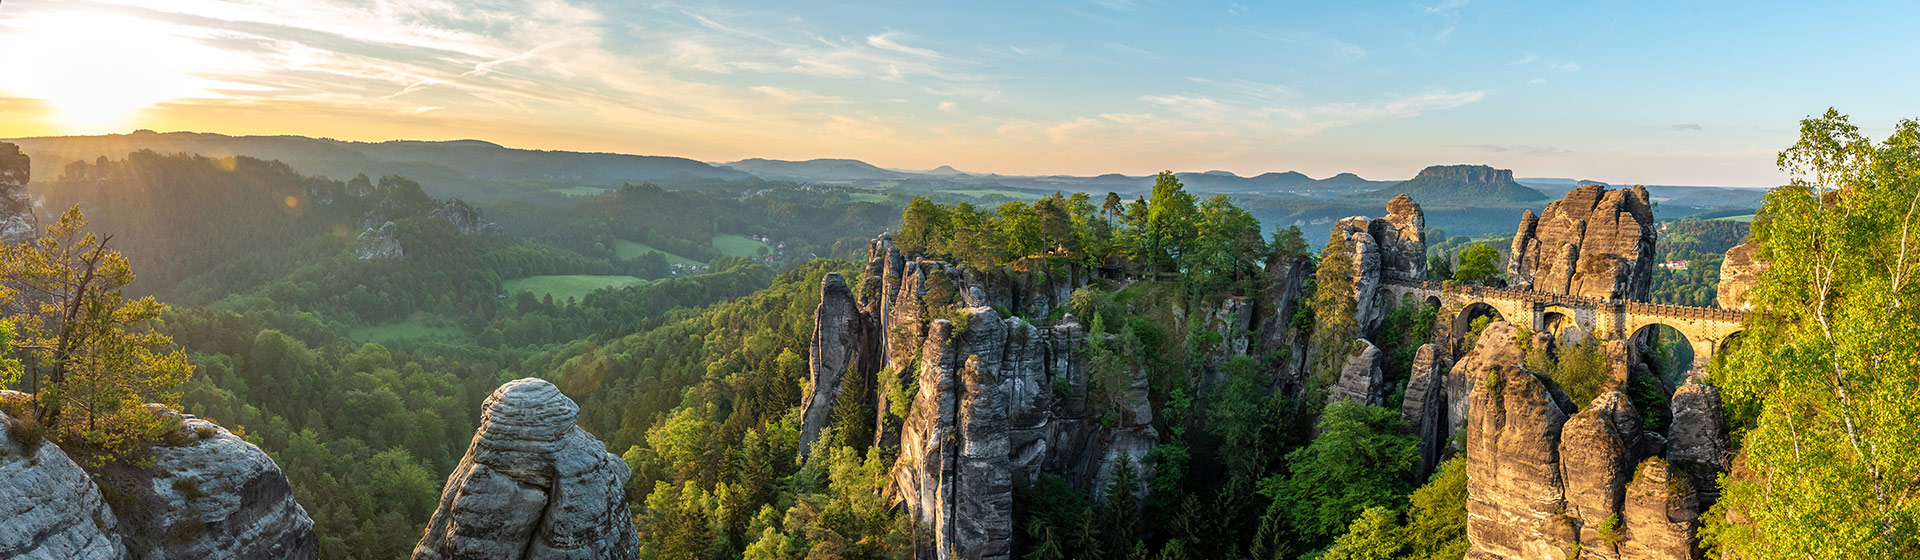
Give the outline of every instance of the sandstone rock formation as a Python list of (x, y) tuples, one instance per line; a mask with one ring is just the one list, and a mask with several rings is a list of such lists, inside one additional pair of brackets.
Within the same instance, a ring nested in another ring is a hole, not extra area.
[(0, 558), (109, 560), (127, 557), (126, 549), (118, 532), (119, 523), (91, 478), (58, 447), (35, 436), (23, 445), (26, 435), (16, 434), (15, 419), (0, 411), (0, 521)]
[(357, 236), (356, 257), (361, 260), (388, 259), (398, 259), (404, 257), (404, 252), (397, 238), (397, 227), (393, 222), (389, 221), (377, 229), (371, 228)]
[(624, 461), (606, 452), (604, 444), (575, 425), (579, 408), (549, 382), (528, 378), (503, 384), (487, 399), (474, 440), (446, 484), (439, 506), (412, 555), (416, 559), (630, 559), (638, 556), (637, 538), (623, 488), (631, 473)]
[[(1009, 558), (1013, 536), (1013, 487), (1049, 473), (1101, 498), (1123, 461), (1135, 468), (1136, 494), (1144, 494), (1150, 471), (1142, 459), (1158, 443), (1145, 370), (1127, 371), (1101, 395), (1089, 394), (1090, 372), (1081, 351), (1089, 334), (1072, 313), (1054, 314), (1095, 273), (1076, 267), (1036, 271), (975, 269), (904, 255), (883, 236), (870, 244), (868, 266), (856, 294), (845, 279), (830, 275), (822, 280), (822, 303), (816, 310), (813, 372), (803, 408), (803, 439), (815, 441), (835, 416), (832, 406), (872, 406), (876, 417), (873, 445), (898, 451), (887, 491), (913, 521), (916, 552), (929, 559), (941, 551), (958, 551), (963, 558)], [(1256, 301), (1230, 298), (1195, 312), (1222, 341), (1202, 355), (1193, 384), (1217, 382), (1219, 363), (1252, 347)], [(1027, 318), (1062, 317), (1044, 325)], [(1266, 305), (1291, 307), (1291, 302), (1270, 301)]]
[(1307, 354), (1307, 335), (1291, 325), (1299, 303), (1304, 298), (1307, 279), (1313, 272), (1313, 261), (1304, 255), (1286, 255), (1276, 254), (1270, 256), (1264, 269), (1270, 281), (1268, 287), (1256, 298), (1255, 309), (1253, 351), (1263, 364), (1273, 364), (1273, 368), (1267, 371), (1268, 381), (1276, 386), (1291, 390), (1297, 389), (1302, 382)]
[(30, 160), (15, 144), (0, 142), (0, 244), (13, 245), (36, 237), (38, 228), (33, 204), (26, 194), (26, 186), (31, 176)]
[(1716, 300), (1718, 308), (1749, 311), (1753, 308), (1747, 294), (1758, 282), (1760, 275), (1764, 273), (1768, 267), (1768, 262), (1755, 258), (1759, 246), (1750, 240), (1728, 249), (1722, 262)]
[[(208, 558), (213, 559), (316, 558), (318, 545), (314, 524), (293, 496), (286, 478), (265, 452), (209, 421), (146, 405), (181, 422), (179, 431), (149, 448), (151, 462), (139, 464), (110, 463), (91, 473), (74, 462), (56, 444), (17, 432), (24, 422), (0, 411), (0, 487), (0, 558), (53, 559), (82, 558)], [(26, 395), (0, 390), (0, 402), (21, 402)], [(115, 495), (111, 509), (104, 497)]]
[(1415, 471), (1416, 480), (1424, 480), (1439, 464), (1451, 425), (1447, 410), (1447, 372), (1449, 365), (1441, 343), (1427, 343), (1416, 350), (1402, 406), (1402, 418), (1407, 422), (1409, 431), (1420, 441), (1421, 461)]
[(1617, 298), (1644, 300), (1648, 297), (1654, 266), (1654, 251), (1658, 230), (1651, 213), (1650, 200), (1644, 186), (1612, 191), (1598, 184), (1581, 186), (1549, 205), (1537, 216), (1530, 211), (1524, 213), (1513, 241), (1507, 268), (1509, 286), (1517, 289), (1606, 299)]
[(1350, 401), (1379, 407), (1384, 401), (1384, 384), (1381, 366), (1382, 353), (1380, 349), (1366, 339), (1356, 341), (1353, 349), (1349, 351), (1337, 383), (1328, 389), (1328, 403), (1343, 401)]
[(1355, 323), (1360, 325), (1360, 338), (1371, 337), (1384, 318), (1391, 302), (1386, 301), (1386, 294), (1379, 289), (1380, 283), (1387, 280), (1424, 280), (1426, 275), (1426, 246), (1424, 238), (1424, 216), (1418, 204), (1408, 195), (1402, 194), (1388, 202), (1388, 216), (1372, 219), (1362, 216), (1345, 217), (1335, 224), (1330, 242), (1345, 243), (1352, 254), (1354, 271)]
[(453, 198), (445, 201), (441, 206), (430, 211), (429, 218), (444, 220), (454, 225), (458, 230), (467, 235), (474, 235), (485, 234), (496, 235), (502, 232), (500, 226), (482, 219), (479, 210), (464, 201), (457, 198)]
[(1469, 558), (1473, 560), (1567, 558), (1578, 547), (1583, 558), (1618, 560), (1700, 558), (1694, 535), (1701, 512), (1712, 503), (1714, 476), (1726, 468), (1726, 426), (1716, 390), (1704, 385), (1687, 386), (1673, 396), (1669, 436), (1642, 431), (1640, 417), (1623, 392), (1605, 392), (1578, 412), (1552, 381), (1504, 361), (1505, 345), (1491, 336), (1511, 341), (1515, 329), (1501, 321), (1486, 327), (1475, 349), (1454, 372), (1477, 375), (1469, 401), (1467, 442)]
[(857, 375), (871, 375), (877, 365), (877, 355), (871, 351), (876, 346), (870, 343), (870, 323), (860, 309), (844, 278), (837, 273), (829, 273), (823, 278), (821, 303), (816, 308), (815, 326), (810, 348), (809, 391), (803, 395), (803, 414), (798, 452), (804, 458), (830, 418), (828, 414), (832, 400), (839, 396), (842, 381), (850, 371)]
[(269, 558), (315, 558), (318, 553), (318, 539), (311, 518), (295, 500), (285, 475), (264, 451), (214, 423), (188, 415), (177, 415), (182, 425), (174, 443), (153, 446), (151, 466), (109, 465), (96, 478), (131, 503), (123, 508), (119, 530), (134, 557), (234, 559)]

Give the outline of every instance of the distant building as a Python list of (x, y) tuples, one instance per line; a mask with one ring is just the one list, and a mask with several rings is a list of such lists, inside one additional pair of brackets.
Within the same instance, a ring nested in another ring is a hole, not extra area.
[(1672, 270), (1686, 270), (1689, 264), (1689, 260), (1674, 260), (1670, 261), (1666, 261), (1660, 264), (1661, 268)]

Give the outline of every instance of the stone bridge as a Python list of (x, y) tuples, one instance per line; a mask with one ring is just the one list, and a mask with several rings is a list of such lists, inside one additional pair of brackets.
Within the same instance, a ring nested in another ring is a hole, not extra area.
[(1745, 313), (1724, 309), (1666, 305), (1464, 285), (1444, 285), (1436, 282), (1383, 278), (1380, 286), (1395, 304), (1405, 301), (1420, 302), (1439, 308), (1436, 321), (1436, 339), (1458, 340), (1468, 331), (1473, 320), (1482, 316), (1493, 316), (1536, 332), (1550, 332), (1560, 335), (1568, 329), (1578, 328), (1599, 339), (1631, 339), (1649, 335), (1653, 325), (1666, 325), (1685, 337), (1693, 351), (1694, 370), (1704, 372), (1715, 354), (1725, 349), (1727, 341), (1742, 332)]

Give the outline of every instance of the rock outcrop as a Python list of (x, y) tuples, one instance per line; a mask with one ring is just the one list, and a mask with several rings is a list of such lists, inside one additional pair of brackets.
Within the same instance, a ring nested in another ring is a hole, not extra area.
[[(1013, 551), (1013, 488), (1048, 474), (1057, 475), (1101, 500), (1123, 462), (1135, 470), (1135, 495), (1143, 495), (1150, 472), (1143, 458), (1158, 443), (1145, 370), (1132, 367), (1098, 394), (1090, 394), (1090, 373), (1082, 350), (1089, 336), (1079, 319), (1058, 310), (1097, 273), (1077, 267), (1037, 270), (980, 270), (904, 255), (885, 236), (870, 243), (866, 275), (853, 290), (845, 278), (826, 276), (816, 317), (811, 382), (802, 411), (803, 439), (812, 446), (833, 420), (835, 406), (872, 407), (876, 416), (872, 445), (898, 452), (887, 491), (912, 520), (916, 552), (929, 559), (950, 550), (965, 558), (1009, 558)], [(1219, 363), (1254, 346), (1255, 300), (1230, 298), (1195, 312), (1222, 340), (1202, 354), (1191, 383), (1199, 387), (1220, 381)], [(1291, 310), (1292, 302), (1268, 301), (1265, 305)], [(1046, 324), (1034, 323), (1047, 316), (1059, 317)]]
[(623, 460), (606, 452), (604, 444), (575, 425), (579, 408), (547, 381), (527, 378), (501, 385), (484, 403), (480, 426), (469, 449), (446, 483), (438, 508), (413, 553), (414, 559), (629, 559), (638, 557), (638, 542), (623, 488), (631, 473)]
[(1726, 425), (1716, 389), (1701, 384), (1684, 387), (1674, 395), (1668, 436), (1642, 430), (1639, 415), (1623, 392), (1606, 392), (1578, 411), (1552, 381), (1505, 361), (1515, 330), (1503, 321), (1488, 325), (1473, 351), (1454, 372), (1477, 375), (1469, 401), (1467, 443), (1469, 560), (1568, 558), (1577, 547), (1584, 559), (1619, 560), (1700, 558), (1695, 539), (1700, 514), (1712, 503), (1716, 475), (1727, 468)]
[(1292, 324), (1299, 304), (1306, 295), (1304, 291), (1309, 277), (1314, 273), (1313, 261), (1304, 255), (1284, 255), (1275, 253), (1267, 260), (1264, 272), (1269, 278), (1269, 285), (1257, 298), (1255, 307), (1253, 351), (1263, 364), (1271, 364), (1266, 372), (1269, 382), (1290, 392), (1302, 385), (1307, 353), (1307, 335)]
[(129, 551), (136, 557), (234, 559), (269, 558), (316, 558), (318, 541), (313, 522), (294, 498), (289, 482), (267, 453), (216, 424), (190, 415), (176, 415), (182, 424), (170, 443), (151, 447), (152, 465), (107, 465), (96, 478), (125, 500), (119, 530)]
[(1584, 185), (1547, 206), (1541, 214), (1524, 213), (1515, 236), (1507, 266), (1508, 284), (1515, 289), (1598, 298), (1644, 300), (1648, 297), (1654, 266), (1654, 251), (1658, 230), (1651, 213), (1650, 199), (1644, 187), (1610, 190), (1601, 185)]
[[(90, 472), (74, 462), (55, 444), (23, 432), (27, 423), (0, 411), (0, 486), (0, 558), (51, 559), (195, 558), (226, 559), (277, 558), (316, 558), (319, 545), (312, 520), (294, 499), (287, 479), (265, 452), (210, 421), (171, 412), (157, 404), (146, 407), (181, 422), (177, 432), (148, 448), (151, 461), (139, 464), (109, 463)], [(0, 390), (0, 403), (23, 401), (21, 393)]]
[(1427, 343), (1416, 350), (1402, 406), (1402, 418), (1407, 422), (1409, 431), (1420, 441), (1420, 463), (1415, 472), (1416, 480), (1424, 480), (1440, 463), (1449, 434), (1451, 423), (1448, 416), (1447, 391), (1448, 363), (1441, 343)]
[(1382, 354), (1380, 349), (1367, 340), (1357, 340), (1354, 346), (1348, 353), (1337, 383), (1328, 389), (1328, 403), (1343, 401), (1350, 401), (1379, 407), (1384, 401), (1384, 380), (1381, 365)]
[(1386, 294), (1379, 289), (1381, 282), (1387, 280), (1424, 280), (1426, 273), (1426, 246), (1424, 238), (1424, 216), (1418, 204), (1408, 195), (1402, 194), (1389, 201), (1389, 214), (1381, 218), (1354, 216), (1341, 219), (1335, 224), (1329, 243), (1345, 243), (1353, 259), (1353, 292), (1355, 300), (1355, 319), (1361, 338), (1370, 338), (1384, 319), (1389, 305)]
[(810, 346), (809, 392), (803, 395), (799, 454), (805, 457), (829, 419), (830, 401), (839, 396), (842, 381), (849, 372), (871, 374), (875, 356), (870, 356), (868, 340), (870, 328), (866, 315), (861, 312), (851, 290), (839, 273), (829, 273), (822, 279), (821, 302), (816, 309), (815, 326)]
[(1748, 297), (1748, 292), (1758, 283), (1760, 275), (1764, 273), (1768, 267), (1768, 263), (1757, 258), (1758, 245), (1750, 240), (1731, 248), (1726, 252), (1721, 266), (1719, 283), (1717, 289), (1716, 302), (1719, 308), (1746, 311), (1750, 311), (1753, 307)]
[(478, 235), (483, 234), (498, 235), (503, 231), (498, 225), (481, 218), (480, 211), (464, 201), (457, 198), (452, 198), (447, 200), (440, 206), (429, 212), (429, 218), (444, 220), (454, 225), (458, 230), (467, 235)]
[(370, 228), (357, 236), (356, 257), (361, 260), (396, 259), (404, 258), (404, 252), (397, 238), (397, 227), (394, 222), (388, 221), (378, 228)]
[(33, 204), (25, 191), (31, 176), (30, 160), (15, 144), (0, 142), (0, 244), (13, 245), (35, 238), (38, 228)]
[(0, 521), (0, 558), (111, 560), (127, 557), (116, 516), (103, 500), (101, 492), (86, 472), (55, 445), (32, 435), (16, 432), (27, 428), (4, 412), (0, 412), (0, 454)]

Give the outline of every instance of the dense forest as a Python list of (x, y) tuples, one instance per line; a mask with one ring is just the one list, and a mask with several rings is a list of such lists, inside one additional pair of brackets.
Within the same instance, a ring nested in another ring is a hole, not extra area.
[[(984, 270), (1103, 269), (1120, 278), (1087, 282), (1056, 315), (1018, 318), (1044, 324), (1071, 313), (1085, 321), (1097, 414), (1119, 415), (1117, 371), (1145, 370), (1157, 446), (1100, 492), (1045, 476), (1016, 487), (1016, 558), (1459, 558), (1466, 548), (1466, 461), (1456, 457), (1421, 477), (1416, 440), (1399, 412), (1418, 345), (1433, 341), (1431, 308), (1396, 304), (1377, 330), (1387, 397), (1381, 406), (1325, 399), (1339, 367), (1315, 361), (1303, 387), (1277, 387), (1258, 373), (1287, 354), (1241, 355), (1210, 365), (1221, 337), (1206, 328), (1205, 310), (1272, 289), (1272, 263), (1306, 263), (1305, 304), (1281, 322), (1318, 341), (1351, 340), (1351, 258), (1336, 242), (1314, 252), (1311, 227), (1274, 228), (1226, 196), (1196, 197), (1167, 172), (1143, 198), (1070, 192), (976, 207), (977, 199), (896, 197), (874, 202), (794, 183), (715, 179), (706, 188), (673, 190), (645, 182), (574, 200), (462, 202), (436, 199), (406, 177), (304, 178), (278, 162), (138, 152), (123, 160), (72, 163), (44, 186), (47, 204), (78, 207), (69, 225), (97, 233), (129, 262), (123, 284), (152, 333), (153, 378), (188, 412), (217, 420), (273, 454), (319, 529), (323, 558), (397, 558), (410, 551), (477, 424), (479, 404), (501, 382), (528, 376), (547, 378), (580, 404), (580, 423), (633, 469), (627, 492), (645, 558), (905, 558), (910, 522), (885, 495), (891, 452), (868, 443), (879, 425), (906, 415), (847, 415), (800, 461), (800, 411), (823, 276), (836, 272), (856, 287), (866, 280), (867, 240), (884, 231), (902, 251)], [(1888, 153), (1911, 153), (1915, 126), (1907, 122), (1885, 146), (1859, 139), (1842, 117), (1810, 121), (1812, 139), (1787, 153), (1820, 182), (1799, 182), (1772, 193), (1751, 234), (1777, 268), (1837, 279), (1841, 289), (1812, 289), (1795, 275), (1770, 275), (1758, 293), (1769, 313), (1712, 375), (1729, 392), (1736, 430), (1752, 463), (1708, 520), (1707, 546), (1768, 557), (1803, 557), (1813, 537), (1787, 510), (1819, 511), (1849, 535), (1846, 546), (1911, 550), (1912, 506), (1892, 498), (1911, 492), (1909, 379), (1912, 364), (1875, 351), (1911, 342), (1913, 285), (1902, 249), (1912, 244), (1901, 217), (1914, 187)], [(1711, 306), (1721, 253), (1749, 236), (1746, 222), (1687, 219), (1663, 224), (1657, 260), (1688, 262), (1654, 276), (1655, 302)], [(1501, 286), (1507, 239), (1447, 236), (1436, 228), (1428, 234), (1428, 280)], [(1606, 372), (1603, 356), (1590, 346), (1556, 353), (1529, 351), (1525, 363), (1578, 399), (1592, 397)], [(565, 296), (507, 287), (558, 276), (631, 278), (631, 283)], [(391, 220), (405, 258), (363, 258), (354, 237)], [(1826, 479), (1786, 477), (1809, 445), (1836, 457)], [(472, 232), (437, 211), (457, 202), (499, 228)], [(1191, 380), (1217, 366), (1226, 384), (1205, 392)], [(1835, 167), (1833, 149), (1880, 166)], [(1822, 483), (1846, 488), (1850, 501), (1821, 499)], [(1824, 420), (1804, 433), (1789, 426), (1803, 412)], [(1804, 493), (1769, 493), (1767, 484), (1805, 484)]]

